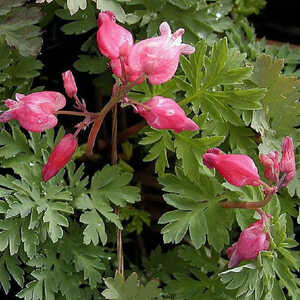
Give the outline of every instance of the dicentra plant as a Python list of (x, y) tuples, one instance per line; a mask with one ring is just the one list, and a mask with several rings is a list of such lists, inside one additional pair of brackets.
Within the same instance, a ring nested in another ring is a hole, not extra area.
[[(8, 295), (14, 280), (13, 293), (26, 300), (59, 299), (108, 299), (127, 300), (176, 299), (180, 300), (219, 299), (300, 299), (299, 275), (300, 259), (294, 228), (300, 220), (296, 206), (299, 202), (300, 192), (297, 168), (300, 123), (298, 65), (300, 53), (287, 47), (269, 47), (264, 40), (257, 41), (253, 29), (247, 20), (247, 14), (260, 12), (266, 1), (249, 1), (107, 0), (95, 1), (77, 0), (35, 1), (44, 5), (22, 0), (4, 0), (0, 5), (0, 94), (3, 101), (1, 116), (0, 151), (1, 172), (0, 183), (0, 285)], [(43, 66), (37, 58), (41, 47), (41, 26), (46, 33), (56, 21), (54, 14), (67, 22), (60, 29), (67, 35), (90, 32), (73, 67), (88, 77), (97, 75), (89, 88), (96, 86), (105, 96), (99, 111), (90, 109), (93, 99), (82, 99), (80, 80), (69, 70), (63, 70), (62, 80), (67, 99), (60, 88), (48, 90), (34, 84), (34, 79), (38, 81)], [(161, 205), (158, 212), (150, 197)], [(66, 116), (74, 118), (72, 125), (65, 121)], [(163, 240), (156, 239), (158, 227)], [(96, 169), (89, 167), (91, 161)]]

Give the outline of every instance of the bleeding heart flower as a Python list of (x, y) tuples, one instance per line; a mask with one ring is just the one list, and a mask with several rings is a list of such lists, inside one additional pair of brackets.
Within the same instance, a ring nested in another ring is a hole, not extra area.
[(228, 267), (232, 268), (239, 265), (241, 261), (246, 260), (255, 260), (261, 251), (265, 251), (269, 250), (270, 243), (270, 239), (269, 234), (267, 231), (266, 226), (269, 222), (271, 216), (269, 214), (261, 213), (261, 219), (257, 221), (252, 224), (241, 233), (239, 238), (237, 242), (232, 245), (233, 246), (226, 250), (227, 255), (230, 259)]
[(74, 135), (70, 134), (67, 134), (62, 138), (54, 148), (50, 154), (48, 161), (43, 167), (42, 172), (42, 177), (45, 182), (47, 181), (56, 175), (61, 168), (62, 168), (69, 162), (77, 147), (78, 146), (77, 139)]
[(64, 96), (58, 92), (48, 91), (43, 91), (30, 94), (26, 96), (22, 94), (16, 94), (16, 101), (9, 99), (5, 100), (5, 105), (10, 109), (0, 115), (0, 122), (7, 122), (13, 119), (18, 120), (22, 127), (29, 131), (35, 132), (39, 132), (55, 127), (57, 123), (57, 119), (54, 113), (58, 110), (63, 108), (66, 104), (66, 100)]
[(209, 169), (214, 168), (231, 184), (237, 186), (241, 186), (248, 185), (257, 186), (261, 184), (259, 175), (256, 167), (253, 161), (249, 156), (240, 154), (223, 154), (218, 148), (212, 148), (207, 150), (205, 154), (202, 155), (204, 165), (206, 165)]
[(279, 174), (280, 172), (278, 159), (279, 155), (278, 151), (273, 151), (269, 153), (265, 155), (266, 154), (261, 154), (260, 153), (259, 158), (261, 162), (264, 166), (265, 167), (265, 171), (264, 173), (266, 178), (273, 182), (277, 184), (279, 179)]
[(120, 48), (124, 45), (129, 48), (133, 45), (134, 41), (131, 33), (120, 25), (116, 24), (116, 21), (114, 13), (110, 11), (101, 12), (98, 17), (98, 26), (99, 28), (97, 32), (97, 42), (99, 50), (102, 54), (110, 59), (114, 59), (119, 58), (120, 54)]
[(279, 164), (280, 170), (283, 173), (285, 173), (285, 177), (283, 182), (280, 187), (284, 187), (287, 186), (290, 181), (295, 177), (296, 173), (296, 167), (294, 149), (293, 141), (291, 137), (287, 136), (288, 137), (285, 137), (282, 143), (282, 156), (281, 160)]
[(75, 80), (73, 75), (71, 71), (69, 70), (63, 73), (62, 74), (63, 82), (66, 93), (70, 98), (73, 98), (77, 93), (77, 88)]
[(155, 96), (150, 100), (146, 102), (141, 105), (137, 105), (135, 111), (145, 118), (149, 126), (158, 129), (169, 129), (173, 130), (178, 133), (184, 130), (193, 131), (200, 130), (197, 124), (185, 115), (185, 113), (181, 107), (172, 99), (166, 98), (159, 96)]
[(179, 29), (174, 33), (172, 34), (169, 24), (167, 22), (163, 22), (160, 26), (160, 36), (140, 41), (131, 48), (128, 58), (128, 66), (132, 73), (137, 74), (146, 74), (151, 84), (161, 84), (171, 79), (177, 70), (180, 54), (192, 54), (195, 50), (195, 48), (186, 44), (182, 44), (182, 36), (184, 33), (184, 29)]

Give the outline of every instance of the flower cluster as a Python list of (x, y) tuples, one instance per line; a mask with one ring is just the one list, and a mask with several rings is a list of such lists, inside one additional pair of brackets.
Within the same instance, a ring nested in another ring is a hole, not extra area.
[[(267, 154), (262, 154), (258, 157), (265, 168), (265, 177), (276, 186), (269, 186), (261, 180), (256, 167), (253, 161), (249, 156), (241, 154), (224, 154), (217, 148), (208, 149), (202, 157), (204, 165), (210, 169), (215, 168), (223, 178), (233, 185), (238, 186), (243, 186), (248, 185), (257, 186), (262, 185), (264, 189), (265, 199), (262, 203), (238, 203), (237, 206), (234, 202), (222, 204), (223, 207), (250, 208), (257, 208), (266, 205), (271, 199), (273, 194), (277, 192), (280, 188), (286, 187), (296, 174), (296, 169), (293, 140), (289, 137), (285, 137), (282, 143), (281, 152), (281, 159), (279, 163), (279, 151), (273, 151)], [(226, 252), (230, 260), (229, 267), (234, 267), (244, 260), (251, 260), (256, 259), (258, 255), (261, 251), (265, 251), (269, 249), (270, 239), (266, 226), (270, 220), (270, 216), (257, 209), (261, 215), (261, 219), (251, 225), (242, 232), (237, 243), (233, 244)], [(284, 174), (280, 179), (280, 173)]]
[[(37, 92), (26, 95), (16, 93), (16, 101), (9, 99), (5, 100), (5, 104), (9, 109), (0, 115), (0, 122), (7, 122), (14, 119), (18, 121), (23, 128), (31, 132), (41, 132), (52, 128), (56, 126), (58, 121), (56, 115), (60, 109), (64, 108), (66, 101), (65, 97), (60, 92), (47, 91)], [(42, 177), (44, 181), (48, 181), (51, 178), (56, 175), (59, 170), (64, 167), (71, 158), (77, 147), (77, 140), (76, 135), (71, 134), (67, 134), (60, 140), (51, 153), (48, 161), (44, 166), (42, 170)], [(66, 94), (71, 98), (77, 98), (77, 87), (73, 75), (71, 71), (67, 71), (62, 74)]]
[[(286, 187), (291, 180), (295, 177), (296, 173), (296, 169), (293, 140), (289, 137), (286, 137), (282, 143), (282, 154), (280, 162), (278, 161), (279, 155), (278, 151), (274, 151), (267, 154), (262, 154), (258, 157), (265, 168), (265, 177), (277, 185), (278, 189), (282, 187)], [(280, 172), (284, 174), (280, 180)]]
[[(202, 156), (204, 165), (208, 167), (209, 169), (214, 168), (231, 184), (237, 186), (251, 185), (253, 186), (264, 185), (259, 176), (258, 171), (253, 161), (249, 156), (241, 154), (223, 154), (218, 148), (211, 148), (206, 151), (206, 153)], [(279, 155), (278, 151), (271, 152), (266, 155), (262, 154), (258, 157), (265, 168), (265, 177), (277, 185), (277, 189), (287, 186), (290, 181), (296, 176), (296, 169), (293, 140), (289, 137), (285, 137), (282, 143), (282, 153), (280, 163), (278, 160)], [(280, 172), (284, 175), (280, 178)]]
[[(195, 51), (194, 47), (186, 44), (182, 44), (182, 36), (184, 33), (184, 29), (179, 29), (172, 35), (169, 23), (163, 22), (160, 26), (160, 36), (143, 40), (135, 44), (131, 33), (121, 26), (117, 24), (114, 14), (109, 11), (99, 13), (98, 22), (99, 28), (97, 34), (97, 40), (99, 51), (110, 60), (110, 64), (112, 71), (121, 81), (124, 85), (128, 82), (140, 83), (145, 80), (146, 75), (151, 84), (155, 85), (165, 83), (173, 77), (177, 69), (180, 54), (191, 54)], [(135, 111), (145, 118), (146, 122), (152, 127), (158, 129), (171, 129), (178, 133), (184, 130), (196, 131), (200, 129), (197, 124), (187, 117), (184, 112), (174, 100), (157, 96), (142, 104), (135, 105)], [(130, 104), (130, 100), (126, 97), (124, 97), (125, 102)]]
[(93, 147), (97, 133), (106, 114), (119, 100), (134, 107), (134, 111), (142, 116), (151, 127), (158, 129), (169, 129), (179, 133), (184, 130), (196, 131), (200, 129), (194, 121), (187, 117), (182, 108), (172, 99), (156, 96), (142, 104), (127, 98), (126, 93), (131, 87), (142, 82), (147, 78), (151, 84), (161, 84), (171, 79), (174, 75), (178, 66), (180, 54), (191, 54), (195, 51), (194, 47), (182, 43), (182, 37), (185, 29), (178, 29), (173, 35), (169, 25), (165, 22), (160, 25), (160, 36), (143, 40), (135, 44), (132, 34), (128, 30), (117, 24), (113, 12), (108, 11), (99, 13), (98, 24), (97, 41), (100, 52), (109, 59), (112, 72), (120, 79), (120, 83), (115, 84), (109, 107), (98, 114), (88, 112), (84, 100), (77, 97), (77, 87), (74, 76), (70, 70), (62, 73), (62, 77), (65, 91), (69, 98), (74, 98), (74, 107), (80, 112), (60, 111), (67, 104), (64, 96), (58, 92), (48, 91), (33, 93), (26, 95), (16, 93), (16, 101), (8, 99), (4, 103), (9, 109), (0, 115), (0, 122), (7, 122), (13, 119), (18, 120), (21, 126), (28, 131), (39, 132), (55, 127), (58, 121), (56, 115), (61, 114), (66, 114), (86, 117), (83, 121), (77, 124), (75, 133), (66, 135), (60, 140), (51, 153), (47, 162), (42, 169), (42, 179), (47, 181), (54, 176), (71, 158), (77, 147), (77, 135), (83, 129), (87, 128), (89, 124), (94, 123), (89, 137), (87, 150)]
[(172, 35), (169, 23), (163, 22), (160, 26), (160, 36), (143, 40), (135, 44), (131, 33), (116, 23), (115, 16), (111, 11), (99, 13), (98, 22), (99, 28), (97, 34), (97, 40), (99, 51), (105, 56), (110, 59), (110, 63), (113, 73), (124, 82), (128, 81), (133, 82), (139, 79), (143, 80), (146, 74), (151, 84), (161, 84), (171, 79), (177, 70), (180, 54), (192, 54), (196, 48), (186, 44), (182, 44), (182, 36), (184, 33), (184, 29), (179, 29)]

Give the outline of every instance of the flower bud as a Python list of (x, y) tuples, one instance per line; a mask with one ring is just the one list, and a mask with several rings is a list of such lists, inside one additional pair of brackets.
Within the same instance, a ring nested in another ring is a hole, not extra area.
[(266, 154), (260, 154), (259, 157), (260, 162), (264, 165), (265, 169), (265, 171), (264, 173), (266, 178), (273, 182), (277, 184), (279, 179), (279, 174), (280, 172), (278, 159), (279, 155), (278, 151), (274, 151), (264, 155)]
[(120, 49), (124, 43), (127, 49), (126, 52), (133, 44), (133, 38), (131, 33), (120, 25), (116, 24), (115, 16), (113, 12), (109, 11), (101, 12), (98, 17), (98, 26), (99, 28), (97, 32), (97, 42), (99, 50), (103, 55), (111, 59), (119, 58), (120, 54)]
[(60, 169), (64, 167), (70, 160), (76, 149), (78, 145), (77, 140), (77, 138), (71, 134), (67, 134), (62, 138), (54, 148), (50, 154), (48, 161), (43, 167), (42, 172), (42, 177), (45, 182), (47, 181), (56, 175)]
[(141, 105), (137, 105), (135, 111), (144, 117), (149, 126), (158, 129), (171, 129), (178, 133), (184, 130), (192, 131), (196, 131), (200, 129), (197, 124), (186, 116), (182, 108), (172, 99), (166, 98), (159, 96), (155, 96), (150, 100), (146, 102)]
[(237, 186), (241, 186), (248, 185), (257, 186), (261, 184), (257, 169), (253, 161), (249, 156), (240, 154), (223, 154), (219, 149), (215, 148), (211, 148), (202, 156), (204, 165), (206, 165), (209, 169), (214, 168), (231, 184)]
[(246, 260), (255, 260), (261, 251), (268, 251), (270, 244), (270, 239), (269, 234), (267, 231), (266, 226), (270, 219), (270, 215), (263, 213), (261, 215), (261, 219), (257, 221), (252, 224), (241, 233), (239, 238), (237, 242), (235, 243), (231, 247), (226, 250), (227, 255), (230, 259), (229, 264), (229, 268), (235, 267), (239, 265), (241, 261)]
[(166, 82), (171, 79), (177, 70), (180, 54), (192, 54), (195, 50), (195, 48), (186, 44), (182, 44), (182, 36), (185, 30), (181, 28), (172, 34), (169, 24), (167, 22), (163, 22), (160, 26), (160, 36), (143, 40), (134, 45), (130, 51), (128, 58), (128, 66), (132, 73), (137, 74), (146, 74), (151, 84), (160, 84)]
[(16, 101), (9, 99), (5, 100), (5, 104), (9, 109), (0, 115), (0, 122), (7, 122), (13, 119), (18, 120), (21, 126), (25, 129), (29, 131), (35, 132), (39, 132), (55, 127), (57, 123), (57, 119), (54, 113), (58, 110), (64, 107), (66, 103), (65, 97), (61, 94), (57, 92), (49, 91), (43, 91), (30, 94), (26, 96), (22, 94), (16, 94)]
[(295, 177), (296, 173), (296, 167), (294, 151), (293, 139), (288, 136), (286, 137), (285, 137), (282, 143), (282, 156), (281, 160), (279, 164), (280, 170), (281, 172), (285, 173), (285, 177), (283, 182), (280, 187), (284, 187), (287, 186), (290, 181)]
[(77, 93), (77, 88), (75, 80), (73, 75), (71, 71), (69, 70), (63, 73), (62, 74), (63, 82), (65, 91), (68, 96), (68, 97), (73, 98)]

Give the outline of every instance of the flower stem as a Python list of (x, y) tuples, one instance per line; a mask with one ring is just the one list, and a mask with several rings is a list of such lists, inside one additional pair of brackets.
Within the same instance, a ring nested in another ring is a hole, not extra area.
[(88, 112), (84, 112), (68, 111), (60, 110), (55, 112), (52, 114), (59, 115), (66, 115), (81, 116), (86, 117), (90, 115), (92, 115), (94, 117), (99, 115), (96, 113)]
[(95, 142), (97, 135), (102, 124), (103, 120), (106, 115), (114, 106), (118, 102), (120, 98), (117, 96), (113, 96), (115, 97), (111, 97), (110, 101), (106, 104), (98, 115), (98, 116), (93, 125), (89, 135), (87, 145), (87, 149), (86, 151), (87, 155), (91, 155)]
[(269, 187), (269, 189), (266, 194), (264, 200), (255, 202), (227, 202), (229, 201), (221, 202), (220, 205), (224, 208), (232, 208), (251, 209), (255, 209), (262, 208), (268, 204), (271, 200), (273, 195), (277, 192), (277, 187)]
[(250, 209), (255, 209), (262, 208), (269, 203), (269, 202), (272, 198), (273, 194), (267, 194), (267, 195), (264, 200), (255, 202), (221, 202), (220, 205), (224, 208), (233, 208)]
[[(117, 108), (118, 108), (116, 103), (112, 111), (112, 152), (111, 159), (112, 165), (116, 164), (118, 160), (117, 145)], [(122, 275), (120, 276), (124, 277), (124, 262), (123, 251), (122, 234), (122, 230), (118, 228), (117, 229), (117, 252), (118, 272)], [(119, 218), (120, 214), (120, 210), (118, 206), (116, 206), (115, 209), (115, 213)]]

